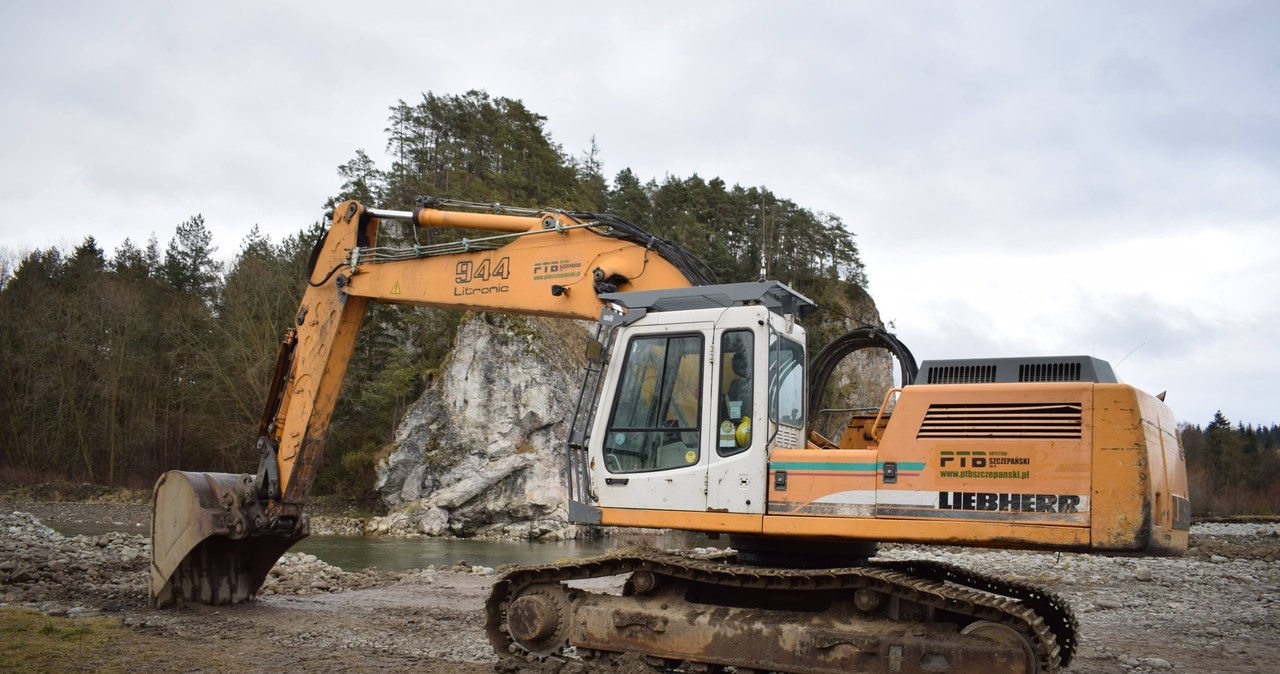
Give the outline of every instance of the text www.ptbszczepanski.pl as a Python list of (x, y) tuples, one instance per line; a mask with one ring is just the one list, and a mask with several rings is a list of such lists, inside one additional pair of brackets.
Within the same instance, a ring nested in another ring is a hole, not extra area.
[(1016, 479), (1029, 479), (1029, 471), (996, 471), (974, 470), (940, 470), (939, 475), (944, 478), (993, 478)]

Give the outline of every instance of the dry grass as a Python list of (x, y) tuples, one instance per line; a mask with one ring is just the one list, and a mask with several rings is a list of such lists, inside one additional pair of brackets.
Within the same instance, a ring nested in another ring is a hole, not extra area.
[(151, 485), (133, 484), (115, 487), (79, 482), (69, 481), (57, 475), (17, 468), (0, 468), (0, 501), (15, 502), (77, 502), (100, 503), (145, 503), (150, 500), (152, 493)]
[(0, 608), (0, 671), (67, 672), (118, 672), (135, 671), (126, 665), (129, 659), (121, 657), (121, 644), (134, 640), (134, 636), (115, 619), (103, 618), (76, 618), (54, 617), (24, 609)]
[(1250, 489), (1243, 485), (1235, 486), (1215, 485), (1208, 471), (1200, 467), (1188, 467), (1188, 489), (1194, 516), (1199, 517), (1264, 516), (1280, 515), (1280, 482), (1274, 482), (1259, 489)]

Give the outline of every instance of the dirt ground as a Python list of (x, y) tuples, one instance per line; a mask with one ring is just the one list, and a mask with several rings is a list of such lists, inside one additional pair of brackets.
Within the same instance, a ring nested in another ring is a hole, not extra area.
[[(0, 671), (257, 671), (554, 674), (653, 672), (639, 660), (629, 659), (611, 668), (588, 668), (580, 663), (528, 665), (503, 662), (494, 656), (483, 633), (482, 603), (494, 578), (492, 570), (457, 568), (399, 573), (343, 571), (306, 555), (288, 554), (273, 572), (261, 598), (249, 604), (230, 607), (187, 606), (176, 610), (156, 610), (145, 607), (147, 542), (142, 535), (120, 533), (64, 538), (24, 511), (36, 511), (44, 521), (145, 517), (145, 509), (103, 504), (0, 504)], [(931, 558), (1039, 584), (1068, 598), (1081, 620), (1081, 648), (1071, 672), (1280, 672), (1280, 524), (1207, 524), (1195, 526), (1191, 553), (1179, 559), (1142, 559), (884, 546), (881, 555), (890, 559)], [(593, 589), (616, 589), (616, 581), (605, 580)]]

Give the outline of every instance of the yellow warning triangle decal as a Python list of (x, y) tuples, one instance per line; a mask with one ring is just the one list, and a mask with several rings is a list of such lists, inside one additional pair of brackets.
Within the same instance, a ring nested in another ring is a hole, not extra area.
[(389, 294), (397, 295), (401, 294), (401, 289), (398, 280), (393, 286)]

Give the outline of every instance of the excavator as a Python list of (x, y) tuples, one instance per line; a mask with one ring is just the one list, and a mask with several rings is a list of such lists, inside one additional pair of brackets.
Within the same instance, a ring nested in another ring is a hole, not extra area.
[[(310, 532), (305, 504), (321, 458), (327, 429), (366, 309), (373, 302), (594, 320), (581, 394), (571, 411), (564, 470), (570, 522), (603, 526), (686, 530), (730, 537), (728, 549), (708, 556), (643, 550), (508, 570), (494, 583), (486, 604), (486, 633), (500, 657), (599, 661), (630, 653), (665, 671), (824, 674), (859, 672), (1060, 672), (1069, 666), (1078, 643), (1077, 620), (1063, 599), (1036, 586), (930, 560), (900, 561), (876, 557), (879, 543), (1144, 556), (1180, 555), (1187, 550), (1190, 516), (1184, 457), (1174, 417), (1162, 399), (1120, 382), (1107, 362), (1086, 356), (917, 361), (893, 334), (868, 326), (850, 332), (810, 355), (801, 322), (817, 305), (780, 281), (716, 284), (704, 264), (675, 244), (614, 216), (576, 211), (516, 208), (421, 198), (413, 211), (379, 210), (351, 201), (337, 205), (312, 254), (305, 293), (281, 346), (258, 434), (256, 475), (168, 471), (158, 479), (153, 495), (150, 601), (156, 608), (191, 602), (219, 605), (252, 600), (280, 555)], [(886, 349), (897, 359), (900, 380), (876, 408), (821, 408), (834, 372), (848, 356), (863, 349)], [(391, 222), (463, 231), (448, 242), (380, 247), (379, 228)], [(621, 594), (587, 591), (579, 580), (617, 576)]]

